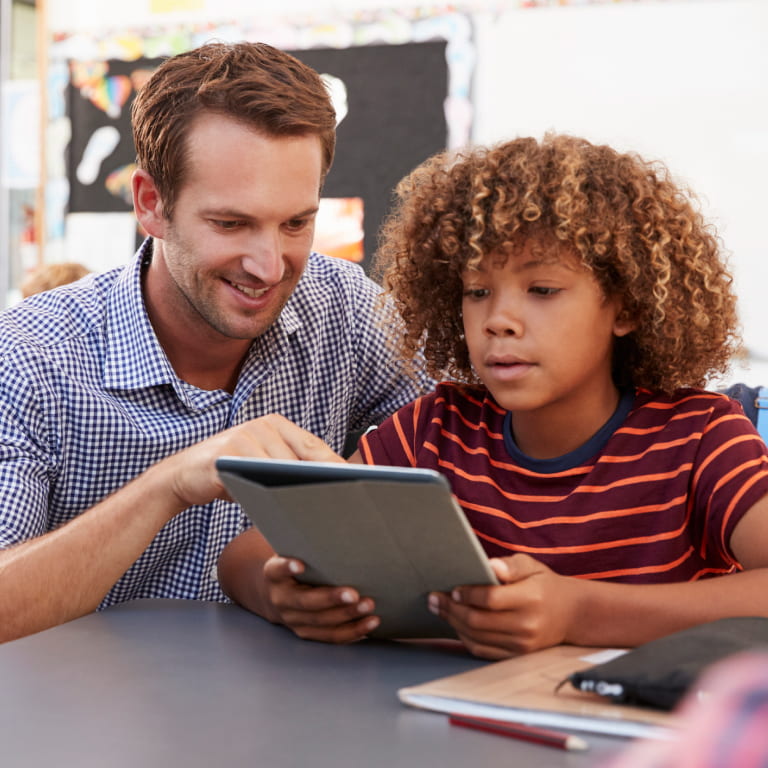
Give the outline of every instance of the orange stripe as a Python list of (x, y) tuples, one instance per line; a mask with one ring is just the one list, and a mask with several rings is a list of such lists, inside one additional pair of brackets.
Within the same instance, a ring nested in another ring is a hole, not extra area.
[[(587, 465), (556, 473), (543, 474), (523, 468), (515, 464), (497, 461), (498, 460), (489, 460), (491, 466), (516, 473), (517, 474), (530, 477), (563, 478), (588, 473), (594, 467)], [(438, 458), (438, 465), (455, 470), (457, 474), (461, 474), (460, 470), (456, 469), (455, 464), (439, 459), (439, 453), (437, 448), (433, 443), (425, 442), (423, 447), (429, 450)], [(485, 474), (477, 477), (488, 477)]]
[[(458, 407), (454, 405), (446, 405), (445, 410), (456, 414), (461, 422), (467, 427), (475, 431), (479, 431), (482, 430), (491, 437), (495, 439), (503, 439), (503, 434), (492, 432), (486, 421), (481, 421), (478, 423), (472, 422), (468, 420)], [(438, 422), (442, 429), (443, 423), (442, 419), (433, 419), (433, 423)]]
[(706, 568), (702, 568), (690, 577), (691, 582), (692, 581), (698, 580), (704, 576), (711, 574), (722, 575), (737, 572), (742, 570), (738, 563), (728, 568), (716, 568), (712, 567)]
[(623, 569), (616, 569), (612, 571), (597, 572), (579, 575), (579, 578), (588, 579), (605, 579), (636, 575), (667, 572), (677, 567), (690, 558), (693, 553), (692, 545), (683, 555), (676, 560), (669, 563), (642, 567)]
[(374, 463), (372, 455), (370, 449), (368, 445), (368, 440), (366, 436), (363, 436), (359, 443), (359, 447), (361, 451), (361, 454), (366, 464), (372, 464)]
[[(505, 414), (506, 410), (502, 408), (489, 399), (482, 400), (482, 401), (470, 396), (466, 393), (462, 393), (462, 398), (474, 404), (480, 408), (488, 406), (492, 410), (501, 415)], [(455, 386), (454, 389), (458, 389)]]
[(637, 461), (656, 451), (664, 450), (685, 445), (690, 442), (700, 440), (702, 433), (698, 432), (685, 437), (675, 440), (665, 442), (655, 443), (643, 451), (639, 453), (631, 455), (618, 455), (606, 454), (600, 457), (597, 464), (604, 463), (621, 463)]
[(510, 543), (499, 540), (492, 536), (475, 531), (478, 537), (502, 547), (517, 551), (538, 554), (571, 554), (595, 552), (622, 547), (649, 544), (661, 541), (666, 541), (679, 537), (681, 529), (655, 534), (650, 536), (601, 542), (596, 544), (573, 545), (558, 547), (535, 547), (527, 545)]
[[(708, 413), (712, 409), (705, 409), (701, 411), (691, 411), (674, 415), (665, 422), (661, 424), (648, 427), (631, 427), (625, 426), (619, 427), (614, 434), (622, 434), (642, 436), (650, 435), (665, 430), (670, 423), (687, 419), (693, 417)], [(644, 408), (651, 406), (642, 406)]]
[[(556, 496), (535, 496), (515, 494), (501, 488), (493, 479), (486, 475), (473, 475), (461, 469), (451, 462), (438, 460), (438, 465), (469, 481), (481, 483), (493, 487), (502, 497), (516, 501), (545, 501), (550, 502), (561, 501), (577, 493), (597, 494), (610, 490), (631, 485), (670, 479), (691, 468), (691, 464), (687, 463), (670, 472), (653, 474), (624, 478), (602, 486), (578, 486), (567, 494)], [(423, 444), (437, 456), (437, 450), (434, 444), (427, 443)], [(554, 473), (546, 477), (560, 477), (560, 473)]]
[[(489, 449), (482, 447), (472, 448), (468, 446), (455, 434), (441, 429), (441, 436), (453, 442), (457, 445), (468, 455), (485, 455), (488, 459), (489, 465), (495, 468), (513, 472), (520, 475), (531, 477), (542, 477), (542, 473), (527, 469), (515, 463), (509, 462), (504, 462), (497, 459), (491, 459)], [(557, 473), (548, 473), (544, 476), (548, 478), (561, 478), (588, 474), (594, 467), (593, 463), (590, 465), (582, 465)], [(436, 446), (431, 444), (437, 452)]]
[(697, 488), (699, 477), (707, 466), (724, 452), (731, 447), (746, 441), (749, 442), (758, 441), (761, 439), (756, 435), (744, 435), (742, 434), (734, 437), (725, 442), (718, 445), (716, 449), (711, 452), (701, 464), (699, 468), (692, 478), (692, 488)]
[(416, 465), (414, 454), (409, 445), (404, 433), (403, 427), (400, 420), (400, 415), (397, 411), (393, 416), (393, 423), (395, 426), (396, 432), (400, 441), (401, 447), (412, 467)]
[(678, 407), (682, 403), (697, 400), (706, 400), (714, 402), (726, 396), (710, 392), (698, 392), (685, 397), (672, 403), (663, 403), (656, 401), (644, 404), (643, 408), (652, 408), (658, 410), (667, 410)]
[(416, 440), (416, 436), (418, 433), (418, 424), (421, 413), (423, 399), (419, 398), (414, 402), (413, 409), (412, 428), (413, 426), (413, 442), (411, 447), (412, 451), (413, 461), (412, 465), (415, 465), (415, 455), (417, 451)]
[(612, 519), (665, 511), (684, 503), (687, 499), (687, 495), (681, 495), (662, 505), (650, 505), (597, 512), (576, 516), (563, 516), (551, 517), (527, 522), (521, 521), (500, 509), (474, 503), (457, 497), (457, 500), (462, 507), (469, 510), (508, 521), (519, 529), (528, 529), (561, 524), (581, 524), (599, 520)]
[(598, 493), (617, 488), (640, 483), (665, 481), (673, 478), (682, 473), (689, 471), (692, 467), (692, 463), (688, 462), (681, 465), (677, 468), (668, 472), (632, 476), (618, 480), (603, 486), (580, 486), (574, 489), (575, 492), (584, 493)]

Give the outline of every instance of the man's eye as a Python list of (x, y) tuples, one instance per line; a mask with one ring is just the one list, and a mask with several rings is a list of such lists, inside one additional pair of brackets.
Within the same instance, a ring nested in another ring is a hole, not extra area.
[(225, 230), (232, 230), (236, 229), (241, 226), (242, 226), (243, 222), (239, 220), (213, 220), (214, 225), (220, 229)]
[(308, 226), (310, 219), (299, 219), (289, 220), (285, 225), (288, 230), (296, 232), (300, 231)]

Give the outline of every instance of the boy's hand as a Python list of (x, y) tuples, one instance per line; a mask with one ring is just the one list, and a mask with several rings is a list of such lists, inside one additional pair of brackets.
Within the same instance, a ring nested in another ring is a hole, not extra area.
[(376, 606), (371, 598), (361, 598), (357, 591), (348, 587), (315, 587), (300, 583), (293, 577), (302, 573), (305, 567), (300, 561), (273, 555), (264, 565), (263, 582), (264, 598), (271, 608), (269, 617), (273, 622), (284, 624), (301, 638), (334, 643), (350, 643), (361, 639), (378, 626), (381, 620), (371, 613)]
[(570, 627), (577, 617), (578, 580), (558, 575), (542, 563), (525, 554), (517, 554), (510, 557), (492, 559), (491, 564), (501, 584), (497, 586), (460, 586), (450, 594), (432, 593), (429, 598), (429, 608), (452, 625), (470, 652), (483, 658), (500, 659), (566, 642)]

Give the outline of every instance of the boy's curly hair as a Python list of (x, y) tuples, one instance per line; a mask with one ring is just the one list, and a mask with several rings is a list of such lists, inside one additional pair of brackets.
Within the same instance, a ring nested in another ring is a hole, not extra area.
[(704, 386), (711, 373), (724, 372), (739, 346), (735, 297), (718, 238), (685, 192), (671, 180), (665, 166), (575, 137), (549, 134), (541, 141), (525, 138), (457, 153), (442, 152), (423, 163), (397, 185), (395, 207), (383, 225), (376, 265), (403, 323), (399, 347), (405, 360), (412, 359), (423, 345), (431, 375), (449, 375), (463, 382), (476, 382), (463, 334), (461, 273), (489, 255), (508, 255), (529, 237), (553, 237), (576, 253), (597, 280), (606, 296), (619, 298), (637, 327), (630, 335), (616, 340), (613, 365), (615, 383), (669, 392), (683, 386)]

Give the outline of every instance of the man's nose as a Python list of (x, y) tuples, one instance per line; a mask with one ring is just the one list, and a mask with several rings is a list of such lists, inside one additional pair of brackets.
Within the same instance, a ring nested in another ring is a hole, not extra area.
[(250, 238), (242, 259), (243, 270), (268, 285), (277, 284), (282, 279), (284, 272), (283, 252), (281, 235), (278, 231), (268, 230), (262, 230), (253, 234)]

